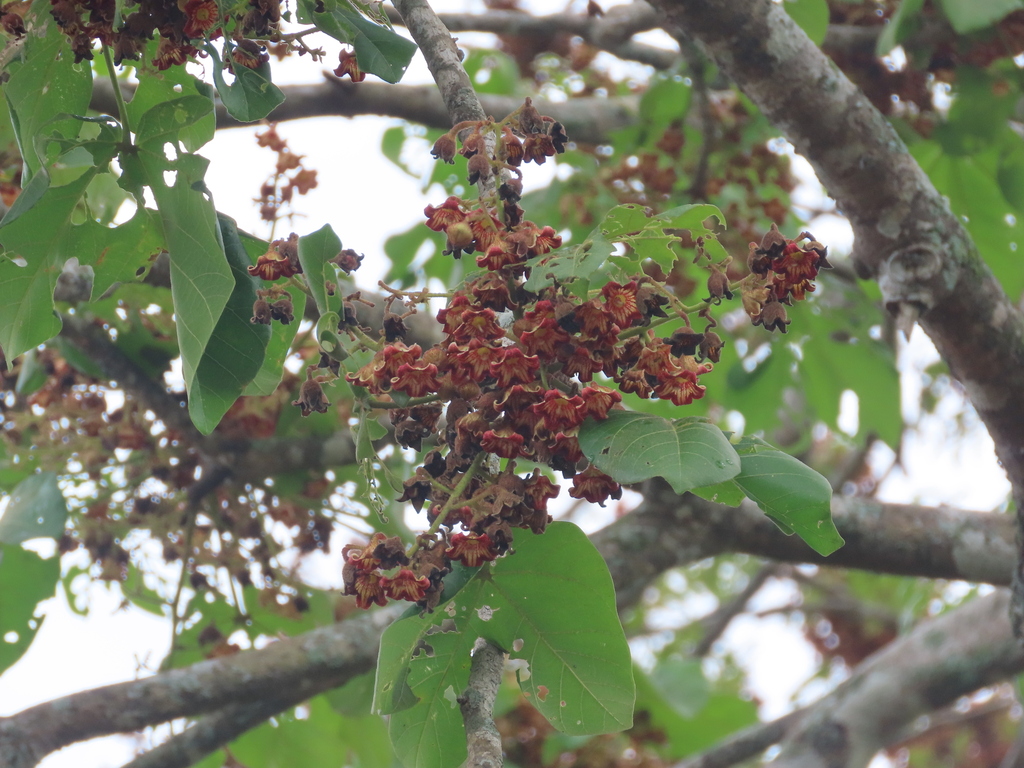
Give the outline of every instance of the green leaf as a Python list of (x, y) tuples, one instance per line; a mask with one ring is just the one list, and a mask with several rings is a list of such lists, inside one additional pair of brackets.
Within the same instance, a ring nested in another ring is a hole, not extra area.
[(600, 470), (622, 484), (632, 484), (657, 476), (664, 478), (680, 494), (694, 488), (722, 482), (734, 477), (740, 468), (739, 456), (719, 428), (698, 417), (689, 417), (670, 421), (654, 415), (625, 411), (613, 411), (605, 421), (587, 419), (579, 430), (579, 443), (584, 455)]
[[(37, 203), (12, 221), (0, 225), (0, 242), (8, 257), (0, 261), (0, 344), (9, 360), (56, 335), (60, 331), (61, 322), (54, 313), (53, 294), (59, 274), (67, 258), (73, 255), (71, 217), (95, 171), (91, 170), (66, 186), (48, 188)], [(10, 258), (16, 255), (28, 262), (24, 267), (18, 266)], [(45, 178), (44, 174), (38, 174), (37, 179)]]
[[(22, 180), (25, 185), (45, 164), (45, 159), (36, 149), (41, 144), (45, 153), (45, 142), (37, 141), (43, 136), (54, 135), (70, 140), (78, 135), (82, 123), (70, 114), (84, 114), (88, 108), (92, 90), (92, 75), (88, 63), (75, 64), (68, 38), (53, 21), (44, 5), (38, 2), (31, 12), (36, 26), (27, 35), (20, 59), (12, 62), (8, 67), (10, 78), (2, 87), (9, 106), (18, 142), (27, 172)], [(59, 115), (67, 115), (62, 119), (54, 120)]]
[(719, 486), (717, 491), (710, 488), (698, 488), (698, 496), (714, 501), (713, 494), (724, 494), (726, 498), (716, 500), (730, 504), (738, 490), (757, 504), (787, 535), (795, 533), (818, 553), (826, 557), (843, 545), (844, 541), (835, 527), (831, 517), (832, 489), (826, 478), (797, 459), (779, 450), (757, 437), (745, 436), (734, 446), (741, 459), (740, 472), (728, 482)]
[(454, 598), (424, 618), (416, 613), (391, 625), (384, 633), (378, 665), (374, 711), (391, 714), (390, 731), (397, 754), (405, 765), (420, 768), (444, 768), (460, 764), (466, 755), (462, 718), (454, 698), (462, 693), (469, 678), (470, 650), (479, 636), (529, 663), (529, 673), (519, 672), (520, 687), (555, 728), (570, 734), (606, 733), (630, 727), (635, 692), (629, 651), (615, 608), (613, 585), (603, 559), (580, 529), (569, 523), (555, 522), (540, 537), (522, 533), (515, 543), (516, 553), (482, 567)]
[(825, 38), (829, 23), (829, 8), (826, 0), (784, 0), (783, 6), (790, 16), (815, 44), (820, 46)]
[(710, 502), (723, 504), (733, 507), (737, 507), (746, 499), (746, 495), (732, 479), (721, 483), (691, 489), (690, 492)]
[[(216, 119), (213, 109), (214, 88), (186, 71), (184, 65), (175, 65), (160, 73), (148, 72), (142, 77), (131, 100), (127, 105), (128, 114), (133, 126), (139, 126), (154, 119), (145, 117), (152, 110), (162, 111), (163, 104), (185, 98), (189, 99), (188, 106), (188, 117), (205, 112), (193, 122), (187, 119), (175, 128), (175, 140), (180, 140), (188, 152), (194, 152), (213, 139), (216, 128)], [(208, 112), (196, 101), (197, 96), (210, 104)]]
[(1019, 0), (939, 0), (943, 11), (956, 32), (961, 35), (979, 31), (992, 26), (1014, 11), (1024, 8), (1024, 4)]
[(250, 322), (260, 279), (248, 275), (247, 268), (251, 262), (240, 240), (234, 222), (225, 216), (219, 216), (220, 230), (228, 263), (234, 278), (234, 287), (200, 360), (188, 400), (190, 416), (198, 429), (205, 434), (211, 433), (223, 416), (261, 369), (271, 333), (270, 326)]
[[(253, 122), (265, 118), (284, 101), (285, 97), (282, 91), (272, 83), (269, 63), (263, 63), (257, 70), (238, 65), (233, 66), (234, 82), (229, 86), (224, 77), (222, 64), (215, 46), (208, 41), (203, 47), (213, 59), (212, 72), (219, 96), (225, 108), (230, 115), (241, 122)], [(226, 42), (225, 57), (230, 56), (230, 46)]]
[(520, 81), (520, 71), (515, 59), (503, 52), (491, 49), (472, 49), (463, 61), (463, 65), (472, 82), (476, 93), (504, 95), (514, 95)]
[(12, 666), (27, 650), (42, 622), (42, 618), (34, 618), (38, 604), (42, 601), (53, 596), (60, 573), (60, 562), (57, 556), (45, 560), (33, 552), (27, 551), (16, 545), (0, 543), (0, 673)]
[(526, 290), (536, 292), (543, 290), (552, 280), (562, 283), (574, 283), (570, 289), (578, 296), (583, 296), (590, 288), (590, 283), (615, 250), (614, 245), (595, 230), (581, 245), (562, 248), (553, 251), (531, 265), (531, 275), (524, 285)]
[(309, 288), (317, 306), (318, 312), (322, 315), (332, 311), (338, 302), (330, 302), (325, 283), (336, 281), (336, 271), (330, 260), (338, 256), (342, 248), (342, 243), (330, 225), (326, 224), (314, 233), (299, 238), (298, 249), (299, 260)]
[[(170, 258), (171, 286), (183, 374), (191, 405), (199, 368), (224, 309), (236, 288), (236, 279), (227, 260), (213, 202), (202, 193), (206, 186), (202, 181), (209, 161), (197, 155), (182, 155), (171, 166), (177, 172), (173, 186), (164, 184), (163, 172), (170, 166), (163, 156), (140, 149), (138, 155), (160, 212)], [(212, 429), (201, 410), (197, 410), (205, 425)]]
[(151, 108), (141, 116), (135, 129), (136, 143), (140, 145), (159, 145), (167, 141), (175, 142), (179, 140), (179, 135), (182, 131), (195, 125), (215, 110), (211, 98), (200, 95), (189, 95), (160, 103)]
[(11, 493), (10, 501), (0, 520), (0, 543), (19, 544), (30, 539), (43, 537), (58, 540), (64, 533), (68, 511), (65, 499), (57, 483), (57, 475), (51, 471), (31, 475), (19, 483)]
[(387, 28), (371, 22), (352, 9), (347, 3), (336, 0), (300, 0), (300, 17), (303, 21), (311, 22), (324, 32), (343, 43), (353, 45), (360, 70), (372, 74), (390, 83), (400, 82), (417, 48), (415, 44)]
[(650, 683), (659, 691), (666, 702), (682, 717), (691, 718), (696, 716), (706, 705), (709, 695), (709, 685), (703, 673), (701, 662), (696, 659), (686, 659), (671, 657), (659, 662), (649, 676)]
[(164, 243), (159, 216), (156, 212), (145, 208), (138, 208), (130, 220), (116, 227), (107, 227), (90, 220), (74, 228), (72, 249), (82, 265), (91, 265), (94, 271), (93, 296), (101, 296), (114, 282), (127, 282), (136, 279), (147, 270), (153, 258), (163, 250)]
[(15, 387), (16, 394), (26, 397), (36, 392), (45, 384), (49, 377), (45, 366), (40, 363), (36, 349), (30, 349), (24, 354)]

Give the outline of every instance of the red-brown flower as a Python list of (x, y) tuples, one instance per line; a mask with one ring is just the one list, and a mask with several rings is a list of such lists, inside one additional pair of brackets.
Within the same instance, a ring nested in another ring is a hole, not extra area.
[(369, 572), (360, 572), (355, 576), (354, 589), (357, 607), (367, 609), (374, 604), (385, 606), (388, 602), (384, 591), (380, 574), (374, 570)]
[(271, 247), (267, 252), (258, 257), (256, 264), (247, 268), (249, 275), (257, 276), (266, 281), (273, 281), (282, 278), (287, 278), (299, 273), (300, 269), (295, 266), (287, 256), (283, 254), (275, 247)]
[(558, 389), (550, 389), (545, 392), (543, 401), (532, 406), (531, 410), (542, 417), (544, 427), (551, 433), (565, 432), (580, 425), (585, 417), (585, 404), (583, 399), (578, 396), (569, 397)]
[(481, 447), (486, 451), (494, 454), (502, 458), (513, 459), (521, 455), (525, 437), (508, 427), (503, 427), (497, 430), (488, 430), (484, 432), (481, 441)]
[(365, 73), (361, 71), (355, 54), (347, 50), (342, 50), (339, 54), (339, 65), (333, 72), (338, 79), (347, 74), (353, 82), (362, 82), (365, 78)]
[(621, 486), (609, 476), (590, 466), (583, 472), (576, 475), (573, 479), (573, 485), (568, 494), (574, 498), (585, 499), (592, 503), (597, 503), (603, 506), (603, 502), (610, 498), (615, 499), (620, 499), (622, 494)]
[(505, 331), (498, 325), (496, 313), (489, 309), (468, 309), (462, 315), (459, 323), (453, 330), (453, 336), (457, 342), (467, 342), (473, 338), (490, 341), (494, 341), (503, 337)]
[(436, 365), (420, 362), (412, 364), (401, 364), (396, 371), (396, 376), (391, 379), (391, 388), (406, 393), (411, 397), (418, 398), (437, 391), (440, 386), (437, 376), (438, 370)]
[(393, 577), (383, 577), (380, 581), (380, 585), (385, 595), (393, 599), (417, 602), (423, 599), (430, 586), (430, 580), (425, 576), (417, 578), (412, 570), (403, 568)]
[(628, 328), (643, 318), (638, 308), (637, 299), (637, 281), (631, 281), (625, 285), (621, 285), (615, 282), (610, 282), (602, 288), (602, 294), (605, 300), (605, 306), (607, 311), (620, 328)]
[(186, 17), (186, 22), (184, 26), (184, 34), (190, 38), (202, 38), (205, 32), (214, 28), (219, 22), (219, 10), (215, 0), (188, 0), (183, 10)]
[(560, 492), (560, 487), (544, 475), (535, 470), (533, 474), (527, 479), (524, 494), (531, 507), (536, 510), (546, 512), (548, 500), (557, 497)]
[(477, 567), (483, 563), (495, 560), (499, 554), (490, 537), (486, 534), (473, 535), (456, 534), (451, 537), (451, 546), (445, 551), (449, 559), (458, 561), (469, 567)]
[(524, 349), (528, 354), (542, 356), (546, 358), (554, 357), (556, 349), (562, 344), (569, 342), (572, 337), (551, 317), (542, 320), (540, 324), (533, 329), (520, 334), (520, 341)]
[(493, 346), (480, 339), (471, 339), (466, 349), (462, 350), (452, 342), (448, 349), (453, 383), (457, 385), (472, 382), (479, 382), (489, 375), (490, 365), (501, 357), (501, 348)]
[(491, 363), (489, 372), (496, 380), (500, 388), (506, 388), (516, 384), (527, 384), (536, 380), (538, 370), (540, 365), (538, 357), (526, 355), (519, 347), (503, 347), (502, 358)]
[(427, 218), (426, 227), (438, 232), (446, 230), (450, 225), (465, 220), (467, 214), (462, 210), (460, 197), (451, 196), (440, 206), (436, 207), (428, 204), (423, 211)]
[(596, 386), (590, 386), (583, 389), (580, 395), (583, 402), (581, 409), (585, 415), (600, 420), (606, 419), (611, 408), (622, 401), (622, 396), (618, 391), (604, 387)]
[(683, 370), (677, 374), (660, 380), (654, 388), (654, 392), (659, 398), (672, 401), (675, 405), (688, 405), (695, 399), (700, 399), (705, 395), (706, 387), (698, 384), (696, 374), (690, 371)]

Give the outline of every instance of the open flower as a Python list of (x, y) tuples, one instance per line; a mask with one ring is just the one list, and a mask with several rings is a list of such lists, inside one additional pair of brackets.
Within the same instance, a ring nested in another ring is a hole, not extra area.
[(430, 580), (425, 576), (417, 577), (411, 569), (402, 568), (395, 577), (383, 577), (380, 581), (380, 585), (384, 594), (393, 599), (404, 600), (415, 602), (423, 599), (430, 585)]
[(486, 534), (473, 535), (455, 534), (451, 539), (451, 546), (445, 551), (449, 559), (458, 561), (469, 567), (476, 567), (485, 562), (493, 561), (499, 554), (490, 537)]

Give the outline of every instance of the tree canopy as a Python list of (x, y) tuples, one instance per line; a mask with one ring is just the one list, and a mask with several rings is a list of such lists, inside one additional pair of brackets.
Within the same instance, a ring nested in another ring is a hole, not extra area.
[[(437, 14), (425, 0), (186, 0), (29, 0), (4, 4), (0, 136), (0, 343), (4, 361), (0, 448), (0, 674), (18, 662), (38, 632), (51, 597), (105, 585), (129, 607), (166, 618), (172, 647), (153, 674), (55, 699), (0, 718), (0, 764), (25, 768), (80, 740), (177, 723), (129, 767), (476, 766), (737, 766), (772, 749), (777, 766), (865, 766), (881, 751), (902, 765), (1012, 766), (1021, 758), (1016, 677), (1024, 668), (1024, 526), (1014, 514), (1024, 503), (1024, 270), (1017, 254), (1024, 201), (1024, 5), (1003, 0), (650, 0), (537, 14), (516, 0), (486, 0), (482, 9)], [(303, 229), (303, 202), (324, 173), (287, 137), (286, 121), (335, 116), (337, 136), (363, 114), (395, 118), (363, 163), (396, 166), (419, 180), (429, 201), (416, 224), (376, 242), (354, 243), (340, 222)], [(878, 493), (886, 468), (900, 461), (904, 438), (943, 401), (960, 397), (978, 414), (1013, 490), (998, 512), (893, 503)], [(760, 722), (741, 653), (719, 641), (768, 583), (786, 584), (794, 601), (783, 608), (816, 654), (818, 697), (778, 719)], [(259, 123), (250, 155), (272, 169), (251, 197), (263, 230), (249, 232), (218, 208), (207, 184), (215, 132)], [(923, 331), (942, 358), (925, 375), (912, 416), (901, 411), (900, 353)], [(806, 158), (824, 189), (813, 210), (797, 200), (796, 155)], [(855, 236), (852, 253), (829, 244), (821, 214), (845, 217)], [(281, 62), (308, 66), (308, 85), (274, 84)], [(401, 83), (416, 55), (425, 59), (433, 85)], [(598, 503), (615, 521), (588, 536), (582, 530)], [(308, 567), (332, 562), (330, 586), (310, 581)], [(716, 607), (695, 615), (688, 599)]]

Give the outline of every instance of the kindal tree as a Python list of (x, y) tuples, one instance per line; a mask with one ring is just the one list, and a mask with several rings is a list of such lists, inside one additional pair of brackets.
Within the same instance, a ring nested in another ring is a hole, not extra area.
[[(926, 332), (943, 358), (919, 396), (926, 407), (959, 385), (989, 432), (1019, 507), (1024, 480), (1022, 269), (1016, 256), (1024, 151), (1019, 129), (1021, 13), (1007, 2), (659, 0), (533, 16), (512, 2), (440, 17), (422, 0), (397, 0), (393, 8), (340, 0), (191, 0), (181, 4), (39, 0), (5, 5), (0, 337), (5, 357), (1, 486), (9, 499), (0, 522), (0, 670), (13, 665), (33, 641), (48, 597), (88, 577), (168, 621), (172, 649), (155, 674), (43, 703), (0, 720), (1, 762), (22, 768), (75, 741), (185, 721), (130, 766), (473, 765), (739, 764), (778, 744), (777, 765), (864, 766), (882, 749), (910, 764), (1011, 765), (1019, 753), (1010, 682), (1024, 666), (1019, 638), (1024, 606), (1013, 515), (891, 504), (875, 498), (879, 455), (899, 456), (903, 429), (896, 361), (901, 335)], [(351, 243), (340, 222), (305, 232), (295, 216), (319, 175), (274, 121), (259, 130), (252, 160), (277, 163), (253, 196), (267, 230), (248, 234), (215, 208), (202, 149), (219, 129), (253, 122), (368, 113), (402, 118), (383, 135), (380, 162), (408, 167), (410, 153), (433, 154), (423, 218), (381, 243)], [(776, 721), (760, 724), (732, 651), (715, 641), (771, 579), (786, 581), (801, 599), (788, 608), (818, 652), (828, 694)], [(796, 184), (780, 133), (808, 160), (856, 236), (852, 254), (829, 253), (789, 197)], [(270, 72), (278, 59), (306, 56), (313, 80), (337, 56), (337, 68), (320, 85), (277, 87)], [(313, 588), (301, 578), (303, 560), (332, 549), (343, 555), (334, 591)], [(570, 521), (594, 504), (615, 504), (616, 521), (588, 538)], [(392, 267), (377, 286), (360, 283), (362, 256), (382, 247)], [(697, 622), (670, 610), (688, 595), (713, 596), (719, 607)], [(396, 84), (419, 51), (437, 87)], [(451, 32), (493, 32), (494, 48), (463, 46)], [(855, 394), (858, 426), (839, 429), (843, 393)], [(531, 183), (530, 167), (559, 165), (546, 188)], [(656, 47), (635, 36), (660, 28), (675, 47)], [(184, 388), (167, 388), (164, 376), (179, 359)], [(56, 540), (57, 557), (38, 555), (38, 538)], [(634, 665), (629, 642), (650, 658)]]

